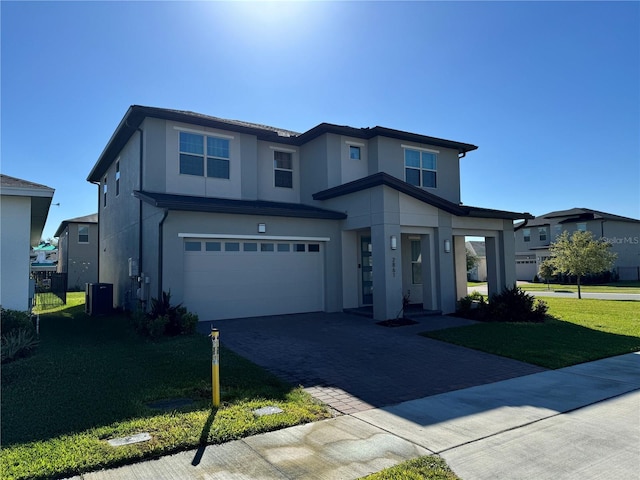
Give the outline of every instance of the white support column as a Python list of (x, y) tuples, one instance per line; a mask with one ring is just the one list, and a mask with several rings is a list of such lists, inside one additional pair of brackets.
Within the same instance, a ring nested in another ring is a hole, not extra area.
[[(395, 318), (402, 308), (402, 278), (401, 237), (400, 226), (396, 224), (378, 224), (371, 227), (373, 270), (373, 314), (375, 320), (385, 320)], [(396, 238), (396, 249), (391, 248), (392, 237)]]
[(487, 271), (488, 293), (490, 297), (495, 294), (501, 293), (502, 287), (500, 275), (499, 256), (500, 256), (499, 247), (500, 243), (496, 237), (486, 237), (485, 240)]
[(454, 236), (453, 240), (455, 259), (455, 272), (456, 294), (456, 301), (463, 297), (467, 296), (468, 292), (467, 283), (466, 254), (465, 236)]
[(434, 254), (433, 235), (426, 234), (420, 236), (421, 242), (422, 274), (422, 288), (423, 308), (426, 310), (438, 310), (438, 305), (436, 295), (436, 286), (437, 280), (435, 274), (436, 271), (433, 259)]

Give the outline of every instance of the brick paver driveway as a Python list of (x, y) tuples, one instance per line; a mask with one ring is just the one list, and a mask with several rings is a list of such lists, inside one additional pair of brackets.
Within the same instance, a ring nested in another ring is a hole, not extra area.
[[(214, 321), (214, 326), (219, 329), (221, 342), (230, 349), (271, 371), (288, 382), (305, 387), (312, 395), (342, 413), (351, 413), (477, 385), (489, 383), (543, 371), (543, 368), (419, 336), (417, 332), (469, 323), (465, 320), (448, 317), (423, 317), (414, 325), (390, 328), (377, 325), (372, 319), (341, 313), (312, 313), (306, 314), (249, 318)], [(210, 322), (201, 322), (199, 329), (208, 331)]]

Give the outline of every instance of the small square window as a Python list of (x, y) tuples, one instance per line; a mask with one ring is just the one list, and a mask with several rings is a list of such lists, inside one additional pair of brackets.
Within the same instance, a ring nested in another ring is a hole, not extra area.
[(587, 228), (587, 224), (585, 223), (577, 223), (576, 227), (578, 231), (585, 232), (586, 232)]
[(201, 251), (201, 242), (187, 241), (185, 241), (185, 251), (189, 251), (193, 252), (197, 251)]
[(359, 146), (349, 146), (349, 153), (350, 159), (356, 160), (360, 160), (361, 158), (361, 150)]
[(255, 243), (251, 242), (251, 243), (248, 242), (243, 244), (243, 250), (246, 252), (256, 252), (257, 250), (257, 243)]
[(206, 242), (206, 251), (221, 251), (221, 242)]
[(273, 252), (274, 250), (274, 244), (272, 243), (261, 243), (261, 251), (264, 252)]
[(240, 246), (239, 242), (225, 242), (225, 251), (230, 252), (236, 252), (240, 251)]
[(287, 244), (280, 243), (278, 244), (277, 245), (277, 251), (280, 252), (290, 252), (290, 244), (286, 243)]
[(306, 245), (297, 243), (298, 244), (294, 244), (294, 251), (297, 252), (305, 252), (306, 250)]
[(308, 247), (308, 251), (311, 252), (319, 252), (320, 250), (320, 245), (318, 244), (309, 244)]

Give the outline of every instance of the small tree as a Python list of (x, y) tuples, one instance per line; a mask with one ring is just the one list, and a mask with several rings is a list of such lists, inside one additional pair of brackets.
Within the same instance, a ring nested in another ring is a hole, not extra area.
[(617, 255), (609, 250), (611, 245), (604, 241), (594, 240), (591, 232), (585, 231), (575, 231), (570, 237), (566, 230), (550, 245), (551, 261), (555, 273), (564, 273), (577, 276), (578, 296), (581, 300), (581, 279), (584, 275), (604, 272), (611, 268)]
[(549, 285), (550, 281), (553, 276), (554, 272), (554, 267), (551, 261), (547, 259), (540, 264), (538, 275), (546, 281), (547, 285), (549, 291)]
[(478, 265), (479, 261), (479, 257), (474, 254), (469, 248), (466, 248), (466, 262), (467, 272), (470, 272), (474, 267)]

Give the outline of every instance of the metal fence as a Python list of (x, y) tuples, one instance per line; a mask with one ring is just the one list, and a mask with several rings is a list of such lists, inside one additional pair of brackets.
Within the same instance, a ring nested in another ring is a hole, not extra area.
[(60, 306), (66, 304), (67, 286), (68, 281), (66, 273), (60, 273), (48, 271), (35, 271), (31, 274), (35, 282), (35, 295), (33, 307), (39, 309), (45, 309)]

